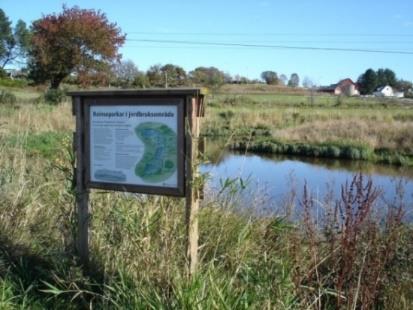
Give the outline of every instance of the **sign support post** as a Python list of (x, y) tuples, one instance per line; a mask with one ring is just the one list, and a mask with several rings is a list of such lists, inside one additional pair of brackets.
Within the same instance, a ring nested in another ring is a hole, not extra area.
[(88, 268), (89, 262), (89, 194), (88, 190), (85, 186), (84, 182), (85, 162), (84, 163), (85, 145), (84, 136), (85, 134), (83, 118), (83, 111), (80, 97), (74, 97), (73, 100), (74, 110), (76, 118), (76, 131), (74, 136), (75, 140), (74, 142), (76, 155), (76, 167), (74, 171), (74, 175), (76, 183), (75, 191), (76, 197), (77, 220), (76, 241), (76, 252), (80, 259), (80, 263), (86, 268)]
[(76, 252), (85, 270), (89, 265), (89, 188), (159, 195), (167, 195), (185, 197), (186, 251), (189, 275), (195, 274), (198, 261), (198, 220), (200, 189), (198, 170), (198, 148), (200, 128), (200, 119), (203, 115), (203, 95), (200, 89), (147, 89), (143, 90), (88, 91), (71, 92), (74, 114), (76, 118), (76, 130), (73, 143), (76, 159), (76, 167), (74, 171), (77, 219), (76, 238)]
[(195, 273), (198, 261), (198, 244), (199, 234), (198, 223), (199, 201), (199, 184), (196, 183), (198, 175), (198, 145), (200, 126), (199, 128), (198, 107), (199, 103), (197, 98), (187, 98), (187, 114), (186, 147), (187, 152), (186, 157), (187, 173), (186, 196), (186, 220), (187, 242), (188, 273), (190, 276)]

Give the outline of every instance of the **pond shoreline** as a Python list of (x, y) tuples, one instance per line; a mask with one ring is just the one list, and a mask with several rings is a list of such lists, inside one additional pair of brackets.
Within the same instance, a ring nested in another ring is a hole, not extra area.
[(275, 154), (279, 154), (310, 157), (315, 158), (343, 159), (368, 161), (374, 163), (384, 164), (409, 167), (413, 166), (413, 156), (385, 149), (373, 149), (367, 146), (345, 145), (330, 143), (313, 144), (309, 143), (291, 142), (283, 142), (273, 139), (262, 139), (264, 140), (250, 141), (242, 141), (231, 143), (229, 146), (230, 149), (236, 151), (246, 151), (258, 154), (264, 153)]

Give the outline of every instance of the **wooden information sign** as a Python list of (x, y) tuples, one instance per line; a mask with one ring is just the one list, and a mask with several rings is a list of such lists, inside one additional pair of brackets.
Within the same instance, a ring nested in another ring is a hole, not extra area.
[(199, 193), (193, 182), (197, 175), (196, 165), (198, 156), (199, 118), (203, 116), (203, 95), (200, 89), (148, 89), (146, 90), (89, 91), (70, 92), (73, 104), (73, 112), (76, 118), (76, 131), (74, 135), (74, 149), (76, 153), (76, 198), (78, 222), (77, 241), (77, 251), (82, 263), (87, 266), (89, 259), (89, 232), (89, 190), (94, 188), (99, 189), (181, 197), (186, 197), (187, 250), (189, 273), (192, 274), (195, 270), (197, 262), (198, 238), (198, 225), (197, 214), (199, 206)]

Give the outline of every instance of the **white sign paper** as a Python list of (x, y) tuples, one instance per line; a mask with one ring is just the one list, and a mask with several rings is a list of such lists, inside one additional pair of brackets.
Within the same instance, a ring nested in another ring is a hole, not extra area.
[(91, 105), (90, 110), (90, 178), (92, 182), (97, 182), (149, 186), (170, 187), (174, 188), (178, 186), (177, 169), (178, 156), (177, 143), (177, 122), (178, 113), (176, 105), (161, 105)]

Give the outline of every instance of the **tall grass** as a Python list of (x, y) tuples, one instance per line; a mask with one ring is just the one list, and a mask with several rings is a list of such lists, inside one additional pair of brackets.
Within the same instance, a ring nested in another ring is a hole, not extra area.
[(319, 203), (308, 194), (301, 198), (301, 207), (293, 197), (286, 202), (292, 208), (304, 208), (303, 219), (297, 223), (276, 215), (263, 217), (251, 212), (236, 211), (232, 200), (218, 197), (204, 200), (199, 216), (200, 228), (200, 262), (198, 271), (191, 279), (186, 275), (184, 207), (181, 199), (96, 191), (91, 194), (91, 268), (87, 274), (81, 270), (73, 253), (75, 233), (74, 196), (72, 182), (71, 123), (60, 123), (71, 119), (69, 106), (47, 107), (30, 106), (15, 110), (1, 118), (8, 123), (0, 137), (0, 308), (103, 309), (236, 309), (244, 308), (289, 309), (315, 308), (319, 309), (380, 307), (388, 309), (413, 307), (412, 226), (402, 223), (403, 207), (401, 200), (395, 200), (384, 222), (375, 213), (379, 206), (378, 193), (371, 183), (359, 177), (344, 187), (342, 199), (324, 199), (323, 208), (329, 211), (321, 222), (312, 216)]
[[(383, 101), (370, 98), (343, 98), (340, 106), (334, 102), (335, 98), (330, 96), (316, 96), (315, 104), (308, 103), (304, 95), (283, 95), (271, 94), (229, 95), (220, 95), (210, 99), (209, 109), (203, 130), (203, 134), (207, 136), (214, 136), (233, 137), (236, 143), (248, 138), (253, 144), (260, 144), (276, 140), (280, 144), (306, 144), (312, 146), (316, 146), (321, 144), (334, 146), (341, 145), (357, 148), (361, 145), (387, 159), (381, 161), (392, 163), (409, 164), (410, 160), (396, 160), (399, 155), (410, 157), (413, 155), (413, 106), (412, 102), (396, 101)], [(372, 156), (362, 156), (362, 159), (371, 160), (376, 158)], [(317, 152), (310, 154), (300, 154), (310, 156), (317, 156)], [(385, 153), (392, 156), (384, 156)]]

